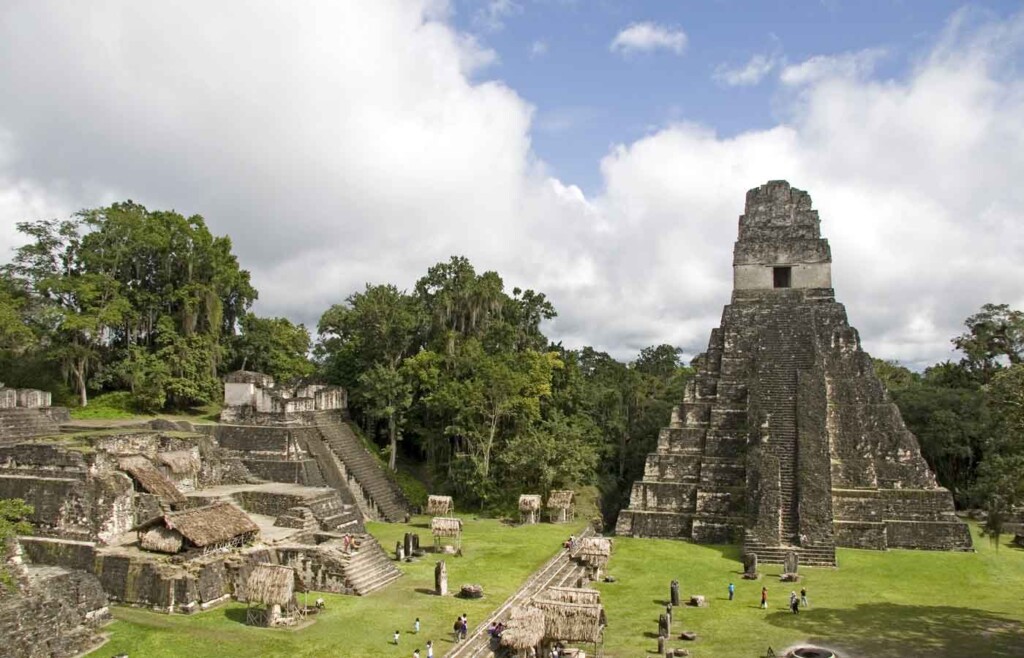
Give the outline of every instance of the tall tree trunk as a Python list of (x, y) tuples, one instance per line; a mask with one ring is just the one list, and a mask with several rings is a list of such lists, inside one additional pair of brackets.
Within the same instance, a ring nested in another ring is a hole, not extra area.
[(490, 457), (496, 433), (496, 427), (498, 420), (498, 414), (493, 414), (491, 420), (488, 439), (484, 447), (483, 474), (486, 477), (489, 473), (489, 467)]
[(397, 471), (396, 464), (397, 442), (397, 427), (394, 412), (388, 416), (389, 447), (390, 445), (389, 458), (389, 469), (393, 472)]
[(86, 386), (84, 373), (85, 373), (85, 362), (81, 362), (73, 367), (79, 394), (80, 404), (81, 407), (86, 407), (88, 403)]

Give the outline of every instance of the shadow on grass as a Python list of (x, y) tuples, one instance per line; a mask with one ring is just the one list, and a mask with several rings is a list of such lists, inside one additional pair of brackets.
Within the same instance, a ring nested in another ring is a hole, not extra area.
[(245, 608), (235, 607), (231, 607), (224, 610), (224, 616), (231, 621), (242, 624), (246, 624), (247, 618), (247, 613)]
[(834, 647), (851, 653), (851, 658), (903, 658), (907, 656), (927, 656), (937, 658), (958, 658), (964, 656), (985, 656), (989, 658), (1010, 658), (1024, 656), (1024, 623), (993, 612), (960, 607), (880, 604), (861, 604), (852, 610), (812, 609), (798, 615), (785, 611), (772, 612), (766, 619), (775, 626), (802, 631), (811, 643)]

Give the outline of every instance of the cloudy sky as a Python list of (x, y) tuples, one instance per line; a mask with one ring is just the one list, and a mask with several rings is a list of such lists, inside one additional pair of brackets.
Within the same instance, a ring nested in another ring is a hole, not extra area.
[(375, 0), (371, 2), (181, 2), (5, 0), (0, 9), (0, 254), (18, 243), (15, 221), (54, 217), (128, 198), (152, 207), (202, 214), (216, 234), (229, 234), (261, 293), (257, 311), (314, 325), (322, 310), (370, 282), (410, 288), (428, 266), (453, 254), (467, 255), (479, 270), (495, 269), (512, 285), (547, 292), (560, 314), (546, 332), (570, 346), (592, 345), (627, 360), (644, 346), (665, 342), (701, 352), (730, 295), (731, 251), (746, 189), (780, 177), (811, 193), (833, 250), (835, 288), (870, 353), (918, 367), (954, 356), (948, 343), (966, 317), (986, 301), (1024, 306), (1024, 15), (1016, 2), (973, 3), (829, 0), (630, 2), (611, 0)]

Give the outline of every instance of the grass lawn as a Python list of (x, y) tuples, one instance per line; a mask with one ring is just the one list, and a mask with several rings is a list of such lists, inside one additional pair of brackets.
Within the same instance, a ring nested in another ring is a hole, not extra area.
[[(457, 592), (460, 584), (477, 583), (484, 585), (485, 598), (469, 602), (449, 596), (442, 598), (433, 595), (434, 556), (399, 565), (405, 575), (387, 588), (364, 597), (324, 595), (328, 607), (315, 623), (300, 630), (252, 628), (244, 625), (245, 604), (232, 603), (194, 616), (167, 615), (125, 607), (114, 608), (115, 622), (106, 629), (113, 635), (111, 641), (90, 655), (104, 658), (124, 652), (134, 657), (159, 658), (220, 658), (260, 656), (314, 657), (337, 656), (352, 658), (387, 656), (410, 656), (414, 648), (423, 648), (427, 639), (433, 639), (437, 657), (451, 648), (451, 627), (458, 614), (467, 612), (471, 628), (515, 591), (525, 578), (553, 556), (569, 533), (583, 528), (583, 522), (570, 527), (545, 524), (521, 527), (506, 526), (495, 520), (477, 520), (464, 516), (463, 558), (448, 557), (449, 589)], [(416, 517), (410, 525), (372, 523), (367, 526), (385, 548), (392, 549), (406, 531), (419, 533), (423, 544), (431, 544), (429, 517)], [(399, 648), (389, 643), (396, 628), (403, 633)], [(421, 618), (421, 633), (417, 638), (411, 634), (415, 617)]]
[[(800, 569), (804, 579), (798, 584), (779, 582), (780, 567), (763, 565), (761, 581), (742, 581), (738, 546), (703, 546), (664, 540), (617, 539), (609, 570), (619, 581), (599, 584), (609, 620), (604, 651), (607, 657), (630, 658), (656, 650), (657, 619), (668, 599), (670, 580), (679, 579), (684, 603), (693, 593), (707, 596), (709, 607), (676, 609), (672, 629), (675, 636), (684, 629), (697, 632), (697, 642), (672, 641), (669, 646), (686, 646), (695, 658), (731, 658), (764, 656), (769, 645), (777, 652), (803, 640), (841, 650), (850, 658), (962, 658), (973, 656), (992, 658), (1024, 657), (1024, 550), (1010, 546), (1007, 536), (998, 551), (972, 527), (977, 553), (948, 553), (913, 551), (878, 552), (847, 549), (838, 550), (839, 569)], [(787, 611), (789, 592), (806, 586), (811, 607), (795, 615)], [(769, 589), (769, 610), (759, 610), (760, 587)], [(736, 600), (728, 602), (727, 587), (730, 581), (736, 585)]]

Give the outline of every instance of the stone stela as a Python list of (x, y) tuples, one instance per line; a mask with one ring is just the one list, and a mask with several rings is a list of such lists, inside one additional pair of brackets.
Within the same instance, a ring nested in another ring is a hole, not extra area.
[(830, 246), (820, 235), (820, 222), (809, 195), (783, 181), (772, 181), (748, 192), (734, 251), (732, 300), (723, 311), (721, 326), (712, 331), (707, 351), (694, 360), (697, 374), (689, 383), (669, 426), (661, 431), (656, 451), (647, 457), (643, 479), (633, 483), (629, 508), (619, 514), (617, 535), (678, 538), (710, 543), (743, 542), (746, 553), (756, 553), (761, 562), (779, 564), (793, 551), (805, 565), (835, 565), (835, 547), (971, 550), (968, 527), (955, 517), (951, 492), (939, 486), (920, 453), (920, 447), (886, 392), (832, 288)]

